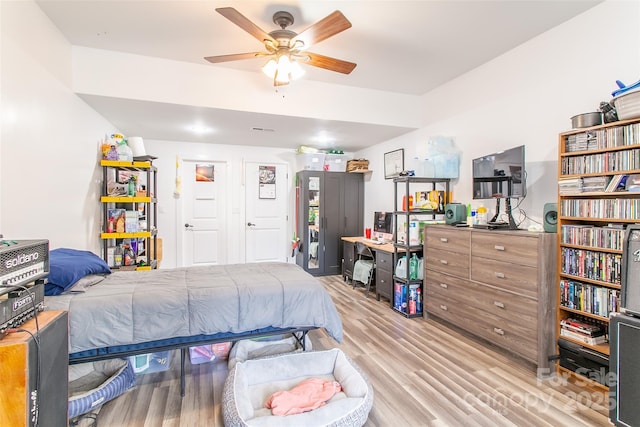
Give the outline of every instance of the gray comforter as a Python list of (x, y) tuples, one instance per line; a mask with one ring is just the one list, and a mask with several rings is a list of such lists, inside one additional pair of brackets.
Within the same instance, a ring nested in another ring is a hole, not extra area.
[(69, 310), (70, 353), (117, 345), (132, 344), (169, 338), (228, 332), (237, 333), (268, 327), (322, 327), (338, 342), (342, 341), (342, 323), (332, 300), (320, 282), (297, 265), (284, 263), (255, 263), (154, 270), (145, 272), (115, 272), (85, 291), (45, 298), (46, 310)]

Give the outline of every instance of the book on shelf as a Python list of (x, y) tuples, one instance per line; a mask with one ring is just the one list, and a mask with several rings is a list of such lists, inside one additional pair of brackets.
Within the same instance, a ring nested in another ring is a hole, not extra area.
[(578, 321), (570, 318), (561, 320), (561, 327), (565, 329), (577, 332), (583, 334), (587, 336), (595, 337), (596, 336), (605, 335), (606, 331), (600, 326)]
[(607, 342), (607, 338), (606, 333), (598, 336), (592, 336), (571, 330), (561, 327), (560, 332), (561, 336), (570, 338), (583, 343), (590, 345), (594, 345), (603, 344)]
[(620, 186), (624, 187), (627, 177), (627, 175), (623, 174), (619, 174), (611, 177), (611, 178), (604, 191), (607, 192), (615, 192)]

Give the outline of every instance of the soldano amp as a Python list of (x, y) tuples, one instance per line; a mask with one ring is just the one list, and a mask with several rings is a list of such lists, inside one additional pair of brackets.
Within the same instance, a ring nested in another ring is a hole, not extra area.
[(25, 285), (47, 275), (49, 271), (49, 240), (0, 240), (0, 286), (18, 286)]
[(0, 337), (9, 328), (18, 326), (44, 309), (44, 280), (40, 280), (47, 276), (49, 272), (49, 240), (24, 240), (20, 241), (6, 240), (0, 240)]

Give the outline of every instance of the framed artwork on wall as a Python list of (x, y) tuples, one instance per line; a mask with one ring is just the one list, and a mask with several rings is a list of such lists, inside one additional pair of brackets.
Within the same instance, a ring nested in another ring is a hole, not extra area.
[(404, 171), (404, 149), (398, 149), (384, 154), (384, 169), (385, 179), (391, 179), (399, 176), (400, 172)]

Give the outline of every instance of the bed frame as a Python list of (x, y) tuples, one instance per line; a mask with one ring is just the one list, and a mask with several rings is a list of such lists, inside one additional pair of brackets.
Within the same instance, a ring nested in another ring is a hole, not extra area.
[(277, 335), (292, 334), (301, 348), (305, 351), (305, 337), (310, 330), (319, 329), (315, 327), (279, 328), (269, 327), (238, 333), (222, 333), (210, 335), (200, 335), (189, 337), (177, 337), (135, 344), (112, 346), (83, 351), (69, 354), (69, 364), (76, 364), (116, 358), (124, 358), (141, 354), (159, 352), (180, 349), (180, 395), (184, 398), (185, 390), (185, 361), (188, 348), (194, 346), (211, 344)]

